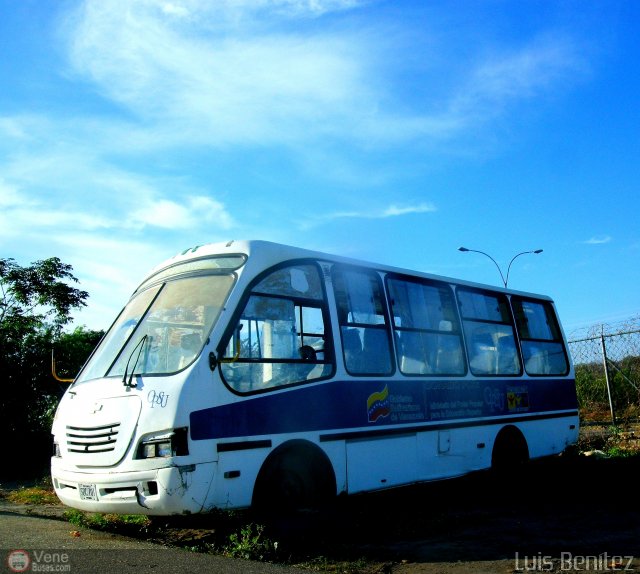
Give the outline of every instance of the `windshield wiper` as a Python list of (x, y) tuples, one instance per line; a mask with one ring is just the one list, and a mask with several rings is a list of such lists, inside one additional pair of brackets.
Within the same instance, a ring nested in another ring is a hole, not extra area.
[[(125, 387), (137, 387), (137, 382), (133, 382), (133, 378), (135, 373), (135, 370), (141, 355), (144, 348), (144, 344), (147, 340), (149, 338), (148, 334), (144, 334), (138, 342), (134, 347), (127, 361), (123, 377), (122, 382)], [(127, 379), (129, 364), (137, 349), (138, 351), (131, 373)]]

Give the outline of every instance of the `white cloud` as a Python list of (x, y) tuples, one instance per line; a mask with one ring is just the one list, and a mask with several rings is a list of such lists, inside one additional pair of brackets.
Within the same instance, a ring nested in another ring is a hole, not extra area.
[[(364, 89), (352, 39), (326, 33), (305, 35), (277, 30), (248, 30), (249, 24), (239, 31), (228, 21), (229, 5), (189, 3), (190, 17), (188, 26), (158, 11), (152, 3), (142, 2), (123, 6), (117, 2), (86, 3), (67, 26), (71, 62), (78, 71), (92, 80), (107, 97), (128, 107), (140, 117), (173, 127), (178, 139), (204, 143), (281, 141), (307, 133), (309, 122), (317, 119), (332, 125), (346, 103), (351, 110)], [(245, 12), (273, 6), (316, 12), (342, 7), (343, 3), (260, 2), (239, 4)], [(217, 18), (221, 17), (227, 26), (221, 30)]]
[(58, 255), (67, 263), (73, 264), (74, 274), (80, 281), (80, 287), (90, 293), (86, 308), (73, 314), (76, 324), (83, 324), (94, 329), (106, 329), (115, 318), (117, 313), (124, 305), (146, 274), (159, 263), (175, 254), (177, 248), (169, 248), (164, 244), (152, 242), (142, 238), (136, 240), (127, 234), (86, 233), (71, 228), (68, 233), (62, 234), (56, 237)]
[(189, 9), (183, 5), (177, 3), (167, 2), (163, 2), (160, 7), (163, 13), (181, 18), (188, 17), (190, 13)]
[(186, 229), (193, 228), (206, 223), (215, 224), (218, 228), (227, 230), (234, 226), (235, 222), (222, 203), (205, 196), (192, 196), (186, 198), (180, 203), (172, 200), (159, 198), (150, 198), (144, 206), (133, 212), (128, 225), (135, 227), (142, 225), (171, 229)]
[(501, 50), (486, 56), (471, 70), (468, 78), (459, 93), (452, 99), (449, 111), (451, 117), (459, 120), (458, 125), (472, 125), (503, 113), (506, 107), (543, 94), (553, 94), (555, 88), (584, 75), (587, 69), (583, 56), (579, 54), (578, 47), (570, 38), (549, 34), (521, 46)]
[[(9, 156), (0, 162), (0, 172), (4, 174), (0, 182), (0, 247), (16, 255), (28, 245), (53, 253), (60, 246), (64, 249), (70, 237), (76, 237), (82, 233), (93, 233), (103, 241), (116, 232), (126, 243), (143, 234), (152, 234), (159, 230), (173, 232), (163, 236), (162, 245), (177, 240), (179, 234), (186, 235), (189, 242), (203, 234), (207, 236), (234, 228), (236, 223), (228, 208), (211, 194), (186, 180), (138, 174), (112, 165), (92, 152), (67, 145), (48, 151), (45, 137), (41, 149), (32, 147)], [(75, 255), (81, 256), (87, 249), (86, 242), (75, 246)], [(9, 149), (12, 143), (10, 139), (4, 142)]]
[[(564, 86), (585, 69), (575, 44), (570, 38), (550, 34), (521, 45), (485, 53), (477, 62), (466, 61), (447, 74), (448, 91), (409, 106), (396, 104), (405, 98), (405, 84), (394, 80), (399, 54), (392, 35), (372, 24), (362, 30), (314, 26), (302, 33), (288, 23), (356, 9), (363, 3), (347, 0), (258, 0), (207, 2), (195, 0), (158, 3), (147, 1), (123, 4), (115, 0), (98, 2), (87, 2), (69, 19), (66, 28), (70, 58), (75, 70), (92, 81), (105, 96), (131, 110), (170, 147), (176, 143), (271, 145), (336, 137), (353, 143), (383, 146), (419, 139), (427, 141), (464, 135), (468, 129), (502, 113), (506, 106)], [(421, 69), (409, 69), (411, 81), (427, 81)]]
[(599, 245), (606, 244), (612, 241), (612, 237), (611, 237), (607, 235), (601, 235), (597, 236), (594, 236), (589, 239), (582, 242), (583, 244), (592, 245)]
[(15, 140), (27, 140), (29, 137), (29, 130), (24, 117), (14, 117), (7, 116), (3, 117), (0, 117), (0, 133), (3, 137)]
[[(188, 16), (197, 17), (201, 20), (208, 21), (209, 26), (214, 27), (222, 22), (227, 25), (240, 22), (255, 22), (267, 16), (271, 18), (275, 16), (283, 18), (315, 18), (328, 13), (345, 11), (368, 4), (371, 0), (216, 0), (216, 2), (204, 2), (200, 0), (177, 0), (173, 2), (164, 2), (159, 6), (163, 13), (177, 16), (181, 18)], [(154, 1), (148, 2), (149, 7), (154, 7)]]
[(183, 228), (188, 227), (191, 217), (189, 210), (185, 207), (173, 201), (162, 199), (155, 202), (151, 201), (146, 206), (135, 211), (132, 215), (131, 225), (149, 225), (164, 228)]
[(0, 236), (4, 235), (8, 237), (29, 234), (32, 238), (39, 237), (44, 240), (50, 237), (52, 230), (62, 234), (67, 230), (72, 229), (92, 231), (114, 227), (113, 222), (101, 216), (95, 216), (77, 211), (66, 211), (44, 203), (31, 203), (31, 207), (22, 206), (8, 209), (0, 216)]
[(301, 222), (300, 227), (304, 229), (308, 229), (340, 219), (384, 219), (412, 214), (429, 213), (437, 211), (436, 207), (430, 203), (424, 202), (416, 205), (407, 205), (401, 206), (393, 204), (384, 208), (335, 212), (328, 214), (311, 217)]
[(0, 208), (9, 208), (21, 205), (24, 200), (16, 187), (6, 182), (4, 179), (0, 178)]
[(433, 212), (437, 210), (433, 204), (427, 203), (422, 203), (416, 206), (400, 206), (392, 205), (385, 209), (381, 214), (382, 217), (392, 217), (415, 213), (422, 213)]

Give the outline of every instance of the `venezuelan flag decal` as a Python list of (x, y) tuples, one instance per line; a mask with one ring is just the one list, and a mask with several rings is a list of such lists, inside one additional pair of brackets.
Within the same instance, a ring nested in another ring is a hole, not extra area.
[(390, 406), (388, 385), (382, 391), (373, 393), (368, 397), (367, 402), (368, 422), (376, 422), (378, 419), (389, 416), (390, 412)]

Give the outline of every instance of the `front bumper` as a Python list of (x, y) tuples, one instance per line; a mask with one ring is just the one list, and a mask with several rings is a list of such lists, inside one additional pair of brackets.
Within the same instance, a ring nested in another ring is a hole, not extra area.
[[(52, 481), (56, 494), (65, 505), (84, 511), (106, 513), (160, 515), (168, 515), (197, 513), (206, 510), (207, 496), (214, 477), (216, 462), (162, 468), (142, 471), (101, 473), (84, 472), (62, 468), (57, 458), (52, 460)], [(96, 499), (86, 499), (87, 492)]]

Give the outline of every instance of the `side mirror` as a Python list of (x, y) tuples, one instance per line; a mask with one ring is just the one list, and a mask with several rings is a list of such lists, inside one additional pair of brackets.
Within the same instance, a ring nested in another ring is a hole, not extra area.
[(214, 372), (218, 363), (218, 360), (214, 352), (210, 352), (209, 355), (209, 367), (213, 373), (213, 370)]

